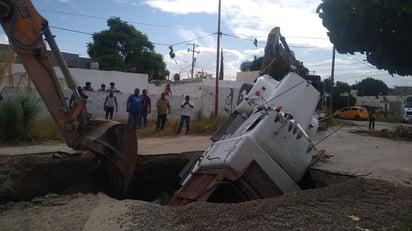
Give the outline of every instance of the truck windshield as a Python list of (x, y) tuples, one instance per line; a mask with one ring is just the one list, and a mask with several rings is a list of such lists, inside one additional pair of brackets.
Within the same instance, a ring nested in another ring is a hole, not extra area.
[(409, 107), (408, 108), (412, 107), (412, 99), (410, 99), (408, 98), (405, 102), (405, 107)]

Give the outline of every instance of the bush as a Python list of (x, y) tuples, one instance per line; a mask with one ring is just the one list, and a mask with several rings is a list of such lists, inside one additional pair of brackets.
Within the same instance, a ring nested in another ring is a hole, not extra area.
[(216, 116), (212, 115), (208, 118), (202, 117), (203, 116), (198, 116), (196, 120), (191, 123), (191, 133), (194, 134), (199, 134), (203, 135), (205, 134), (209, 135), (214, 133), (219, 127), (220, 125), (224, 123), (227, 118), (227, 116)]
[(383, 111), (378, 111), (376, 121), (384, 122), (397, 123), (403, 122), (400, 114), (399, 113), (395, 113), (390, 111), (387, 112), (386, 117)]
[[(212, 135), (222, 123), (226, 120), (227, 116), (216, 116), (204, 117), (201, 113), (197, 112), (191, 118), (191, 134), (196, 135)], [(157, 136), (155, 137), (170, 136), (175, 136), (178, 129), (179, 119), (176, 120), (167, 120), (164, 131), (156, 133), (156, 121), (148, 121), (148, 127), (140, 129), (139, 137), (143, 138)], [(186, 132), (184, 124), (182, 133), (184, 134)]]
[(29, 136), (33, 123), (38, 116), (41, 109), (39, 103), (40, 99), (33, 96), (29, 94), (22, 94), (24, 95), (19, 95), (14, 98), (7, 99), (3, 100), (0, 104), (0, 143), (17, 143), (22, 141), (29, 140), (30, 136)]
[(33, 142), (36, 142), (41, 143), (45, 141), (64, 141), (64, 138), (59, 128), (55, 122), (54, 120), (46, 119), (36, 119), (33, 124), (32, 128), (30, 132), (30, 136)]

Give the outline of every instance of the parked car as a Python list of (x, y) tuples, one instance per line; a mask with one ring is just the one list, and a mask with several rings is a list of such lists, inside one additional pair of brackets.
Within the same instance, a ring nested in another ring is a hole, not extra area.
[(365, 107), (355, 106), (351, 106), (349, 107), (345, 107), (336, 111), (335, 113), (335, 117), (342, 119), (365, 120), (369, 119), (368, 118), (368, 112), (366, 108)]

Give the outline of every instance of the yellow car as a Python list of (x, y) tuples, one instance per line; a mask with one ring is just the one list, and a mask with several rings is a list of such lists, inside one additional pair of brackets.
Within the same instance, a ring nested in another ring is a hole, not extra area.
[(342, 119), (365, 120), (369, 119), (368, 118), (368, 112), (366, 108), (365, 107), (355, 106), (351, 106), (349, 107), (345, 107), (336, 111), (335, 113), (335, 117)]

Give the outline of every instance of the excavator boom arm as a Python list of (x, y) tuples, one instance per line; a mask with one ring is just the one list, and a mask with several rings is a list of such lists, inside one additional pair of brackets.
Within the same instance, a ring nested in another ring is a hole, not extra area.
[[(56, 49), (55, 41), (48, 27), (48, 23), (35, 9), (30, 1), (25, 1), (13, 0), (11, 1), (0, 1), (0, 11), (1, 23), (11, 46), (18, 55), (30, 78), (34, 84), (51, 115), (61, 130), (67, 144), (74, 149), (79, 149), (79, 146), (75, 144), (79, 135), (73, 124), (75, 115), (70, 112), (59, 81), (48, 56), (47, 47), (43, 40), (44, 36), (50, 44), (54, 44)], [(74, 80), (70, 76), (66, 78), (66, 83), (74, 84)], [(77, 104), (77, 107), (83, 107), (86, 105)], [(72, 110), (72, 112), (78, 112), (82, 110)], [(84, 107), (83, 113), (88, 113)], [(59, 66), (65, 67), (65, 64)]]
[(260, 72), (259, 74), (262, 75), (267, 74), (272, 75), (272, 70), (274, 67), (275, 62), (282, 68), (287, 71), (295, 69), (297, 62), (284, 37), (281, 35), (279, 27), (275, 27), (270, 32), (267, 39), (267, 43), (265, 47), (265, 53)]
[[(124, 124), (106, 120), (91, 120), (86, 107), (86, 100), (79, 91), (81, 90), (71, 74), (49, 28), (47, 20), (38, 13), (30, 0), (0, 0), (0, 22), (9, 40), (10, 45), (18, 55), (32, 81), (50, 113), (60, 129), (68, 146), (76, 150), (89, 150), (97, 155), (109, 170), (112, 182), (119, 193), (125, 193), (132, 177), (137, 154), (137, 140), (135, 131)], [(75, 103), (73, 108), (69, 108), (47, 50), (44, 40), (48, 43), (58, 63), (67, 84), (75, 97)]]

